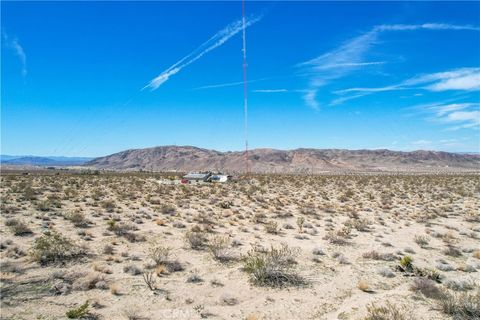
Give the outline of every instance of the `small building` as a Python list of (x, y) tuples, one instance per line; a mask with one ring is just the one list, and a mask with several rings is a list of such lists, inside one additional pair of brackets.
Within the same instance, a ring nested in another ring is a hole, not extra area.
[(228, 175), (220, 174), (213, 174), (209, 179), (209, 181), (216, 183), (223, 183), (227, 182), (231, 180), (232, 176)]
[(191, 172), (182, 177), (181, 183), (187, 184), (186, 183), (208, 182), (219, 183), (223, 183), (227, 182), (231, 180), (232, 176), (223, 174), (222, 173), (202, 172)]
[(183, 177), (182, 182), (182, 183), (201, 182), (208, 182), (212, 174), (209, 172), (204, 173), (190, 172)]

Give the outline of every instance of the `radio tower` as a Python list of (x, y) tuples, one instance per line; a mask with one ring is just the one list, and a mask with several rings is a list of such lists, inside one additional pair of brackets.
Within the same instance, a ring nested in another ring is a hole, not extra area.
[(245, 0), (242, 0), (242, 23), (243, 31), (242, 29), (243, 50), (242, 48), (243, 54), (243, 76), (244, 98), (244, 123), (245, 145), (245, 173), (247, 176), (249, 172), (248, 153), (248, 107), (247, 74), (247, 67), (246, 44), (246, 28), (245, 5)]

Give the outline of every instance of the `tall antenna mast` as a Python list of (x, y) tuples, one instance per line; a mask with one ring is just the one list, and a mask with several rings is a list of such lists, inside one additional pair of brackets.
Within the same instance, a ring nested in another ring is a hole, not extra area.
[(246, 44), (246, 28), (245, 5), (245, 0), (242, 0), (242, 23), (243, 31), (242, 29), (243, 49), (243, 67), (244, 101), (244, 123), (245, 145), (245, 174), (249, 174), (248, 153), (248, 107), (247, 74), (247, 67)]

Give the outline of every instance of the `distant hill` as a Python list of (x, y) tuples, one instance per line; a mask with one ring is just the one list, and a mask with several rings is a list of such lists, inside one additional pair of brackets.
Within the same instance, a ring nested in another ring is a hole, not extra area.
[(3, 165), (17, 165), (40, 166), (62, 166), (81, 165), (93, 159), (94, 158), (82, 157), (62, 157), (54, 156), (50, 157), (30, 156), (18, 156), (4, 155), (0, 155), (0, 163)]
[[(428, 171), (445, 170), (480, 171), (480, 155), (465, 154), (431, 151), (421, 151), (404, 152), (385, 150), (353, 150), (331, 149), (303, 149), (287, 150), (265, 149), (255, 149), (249, 151), (249, 164), (251, 172), (264, 173), (320, 173), (326, 171)], [(101, 169), (139, 171), (137, 170), (160, 171), (171, 171), (214, 170), (234, 173), (244, 171), (244, 152), (222, 152), (189, 146), (161, 146), (152, 148), (129, 150), (98, 158), (84, 164), (86, 166)]]

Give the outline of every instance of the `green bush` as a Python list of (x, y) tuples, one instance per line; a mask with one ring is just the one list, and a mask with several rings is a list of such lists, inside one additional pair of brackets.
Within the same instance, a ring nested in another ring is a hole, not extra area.
[(298, 254), (298, 251), (290, 248), (285, 244), (279, 249), (273, 247), (269, 250), (261, 250), (258, 248), (254, 248), (248, 252), (244, 258), (243, 256), (244, 267), (244, 271), (249, 274), (253, 283), (257, 285), (275, 287), (296, 286), (306, 284), (305, 280), (296, 273), (295, 268), (295, 258)]
[(410, 256), (407, 255), (403, 257), (402, 258), (400, 261), (400, 265), (404, 268), (411, 268), (412, 266), (413, 258)]
[(89, 305), (88, 299), (86, 302), (77, 308), (72, 309), (67, 311), (66, 314), (67, 318), (72, 319), (79, 319), (86, 316), (88, 314), (89, 310), (88, 311)]
[(31, 249), (31, 255), (34, 260), (42, 264), (57, 263), (61, 263), (81, 256), (85, 254), (85, 251), (81, 248), (75, 245), (72, 241), (56, 231), (47, 231), (41, 236), (35, 239), (34, 243)]

